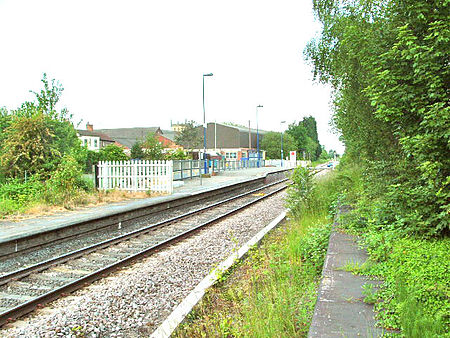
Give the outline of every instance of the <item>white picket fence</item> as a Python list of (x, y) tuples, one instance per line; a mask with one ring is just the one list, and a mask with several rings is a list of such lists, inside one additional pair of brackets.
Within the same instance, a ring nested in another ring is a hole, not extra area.
[(102, 161), (98, 163), (98, 188), (102, 190), (114, 189), (130, 191), (149, 191), (167, 193), (171, 194), (173, 191), (173, 161), (159, 161), (137, 160), (132, 161)]

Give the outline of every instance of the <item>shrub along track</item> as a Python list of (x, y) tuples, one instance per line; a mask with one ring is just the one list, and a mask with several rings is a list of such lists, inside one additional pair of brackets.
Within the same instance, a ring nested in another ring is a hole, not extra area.
[(5, 275), (0, 277), (0, 320), (1, 325), (32, 311), (42, 305), (105, 276), (111, 272), (153, 252), (162, 248), (167, 245), (183, 238), (204, 227), (228, 216), (286, 188), (287, 184), (285, 179), (178, 216), (166, 221), (159, 222), (117, 237), (66, 254)]

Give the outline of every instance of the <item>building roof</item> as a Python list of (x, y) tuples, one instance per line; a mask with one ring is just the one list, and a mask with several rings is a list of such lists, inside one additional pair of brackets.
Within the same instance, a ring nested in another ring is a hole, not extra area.
[(84, 136), (99, 137), (101, 141), (105, 141), (114, 142), (114, 140), (112, 139), (107, 135), (103, 133), (98, 131), (82, 130), (77, 130), (77, 132), (80, 136)]
[[(247, 127), (243, 127), (231, 125), (226, 125), (237, 129), (241, 132), (245, 132), (247, 133), (249, 132), (249, 128)], [(267, 133), (267, 131), (260, 129), (258, 129), (250, 128), (250, 132), (253, 133), (257, 133), (263, 134)]]
[(98, 129), (97, 131), (108, 135), (112, 139), (117, 142), (131, 149), (136, 142), (140, 142), (144, 141), (149, 133), (155, 133), (164, 134), (159, 127), (137, 127), (135, 128), (126, 128), (104, 129)]
[(162, 130), (162, 132), (163, 136), (174, 142), (175, 142), (175, 138), (177, 134), (177, 132), (172, 130)]

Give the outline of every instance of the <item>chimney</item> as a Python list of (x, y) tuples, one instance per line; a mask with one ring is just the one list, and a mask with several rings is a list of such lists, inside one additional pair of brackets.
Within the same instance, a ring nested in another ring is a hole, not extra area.
[(86, 126), (86, 130), (91, 131), (93, 131), (93, 125), (88, 122), (87, 122)]

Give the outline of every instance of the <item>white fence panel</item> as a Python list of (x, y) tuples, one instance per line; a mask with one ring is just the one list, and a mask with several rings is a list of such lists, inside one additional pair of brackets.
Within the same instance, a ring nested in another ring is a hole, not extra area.
[(172, 194), (173, 190), (173, 161), (159, 161), (135, 160), (133, 161), (102, 161), (98, 163), (98, 179), (99, 189), (103, 190), (114, 189), (130, 191), (152, 191)]

